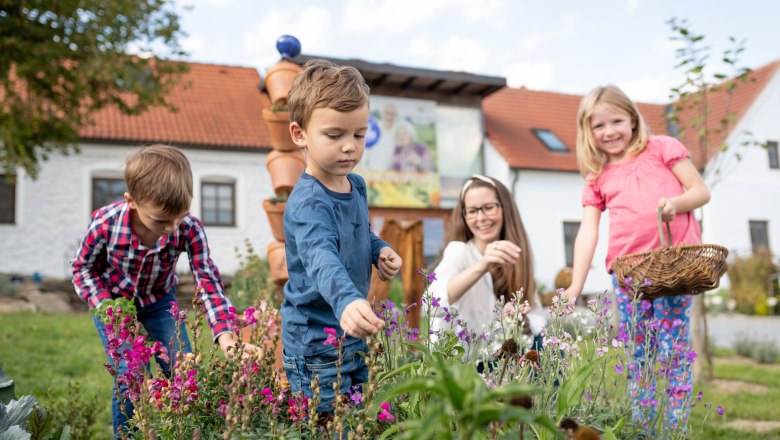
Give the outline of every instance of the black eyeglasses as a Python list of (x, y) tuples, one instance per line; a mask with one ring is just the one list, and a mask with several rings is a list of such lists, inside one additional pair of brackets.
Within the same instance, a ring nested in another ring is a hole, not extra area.
[(502, 206), (501, 203), (496, 202), (486, 204), (480, 207), (474, 207), (466, 208), (463, 212), (466, 218), (476, 218), (480, 211), (487, 216), (492, 216), (498, 212), (498, 208)]

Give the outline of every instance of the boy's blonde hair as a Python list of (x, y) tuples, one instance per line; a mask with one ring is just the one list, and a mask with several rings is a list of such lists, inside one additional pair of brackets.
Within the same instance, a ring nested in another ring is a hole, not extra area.
[(189, 161), (179, 149), (167, 145), (157, 144), (148, 147), (144, 147), (127, 156), (124, 176), (128, 192), (136, 203), (141, 204), (152, 203), (161, 209), (167, 215), (178, 215), (190, 209), (193, 190), (192, 174)]
[(634, 126), (627, 148), (627, 155), (633, 156), (643, 151), (646, 146), (649, 134), (649, 130), (636, 106), (621, 89), (613, 85), (608, 85), (595, 88), (582, 98), (577, 115), (577, 141), (576, 148), (578, 163), (581, 174), (587, 178), (595, 178), (601, 173), (602, 169), (608, 158), (606, 154), (599, 150), (593, 137), (590, 122), (591, 117), (597, 105), (604, 104), (615, 110), (623, 111), (629, 115)]
[(361, 74), (356, 68), (349, 66), (339, 66), (326, 60), (312, 59), (305, 63), (302, 71), (295, 78), (288, 94), (288, 105), (291, 122), (296, 122), (303, 131), (314, 110), (318, 108), (329, 108), (342, 112), (347, 112), (356, 110), (369, 102), (369, 88)]

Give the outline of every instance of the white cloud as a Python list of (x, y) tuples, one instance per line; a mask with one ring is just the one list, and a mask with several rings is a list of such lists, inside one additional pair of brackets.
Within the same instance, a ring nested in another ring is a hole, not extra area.
[(350, 0), (344, 7), (343, 18), (341, 22), (346, 30), (353, 31), (363, 31), (399, 33), (416, 27), (441, 13), (450, 4), (445, 0)]
[(279, 55), (275, 47), (276, 38), (284, 34), (292, 34), (301, 41), (303, 53), (312, 54), (321, 54), (327, 52), (333, 27), (333, 21), (329, 11), (325, 9), (316, 7), (308, 7), (301, 10), (283, 10), (275, 9), (269, 10), (255, 28), (245, 34), (243, 40), (244, 51), (252, 61), (252, 64), (265, 68), (278, 60)]
[(503, 29), (507, 26), (506, 17), (510, 6), (506, 0), (458, 0), (453, 2), (455, 7), (466, 22), (470, 24), (478, 23), (480, 26), (495, 29)]
[(627, 0), (626, 4), (629, 12), (633, 12), (637, 10), (641, 2), (641, 0)]
[(409, 43), (408, 49), (410, 53), (416, 56), (426, 56), (434, 52), (432, 50), (432, 43), (430, 38), (428, 34), (419, 35), (412, 38)]
[(666, 73), (661, 75), (645, 77), (630, 81), (617, 83), (617, 85), (634, 101), (654, 103), (665, 103), (669, 102), (669, 91), (672, 85), (671, 78)]
[(508, 86), (513, 87), (525, 86), (532, 89), (541, 90), (549, 89), (555, 85), (554, 70), (552, 64), (545, 62), (535, 62), (531, 63), (516, 63), (511, 65), (502, 72), (502, 75), (506, 77)]
[(472, 73), (484, 73), (484, 67), (489, 57), (487, 48), (482, 44), (474, 39), (462, 37), (450, 37), (437, 52), (440, 59), (437, 68), (447, 70), (462, 71)]

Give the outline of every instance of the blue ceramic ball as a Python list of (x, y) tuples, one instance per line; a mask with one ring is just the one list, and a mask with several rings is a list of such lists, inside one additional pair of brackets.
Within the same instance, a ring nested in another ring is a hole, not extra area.
[(278, 51), (281, 55), (283, 59), (291, 59), (297, 57), (301, 52), (301, 44), (299, 40), (295, 37), (291, 35), (282, 35), (277, 39), (276, 43), (276, 47)]

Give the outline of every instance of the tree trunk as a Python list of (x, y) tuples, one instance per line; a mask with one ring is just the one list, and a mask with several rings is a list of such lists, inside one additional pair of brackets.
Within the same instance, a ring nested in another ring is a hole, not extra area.
[(712, 380), (713, 375), (712, 362), (712, 355), (709, 348), (708, 332), (706, 314), (706, 308), (704, 304), (704, 294), (693, 296), (693, 302), (691, 314), (690, 326), (692, 347), (695, 352), (699, 355), (693, 364), (693, 373), (695, 382), (700, 381), (708, 382)]

